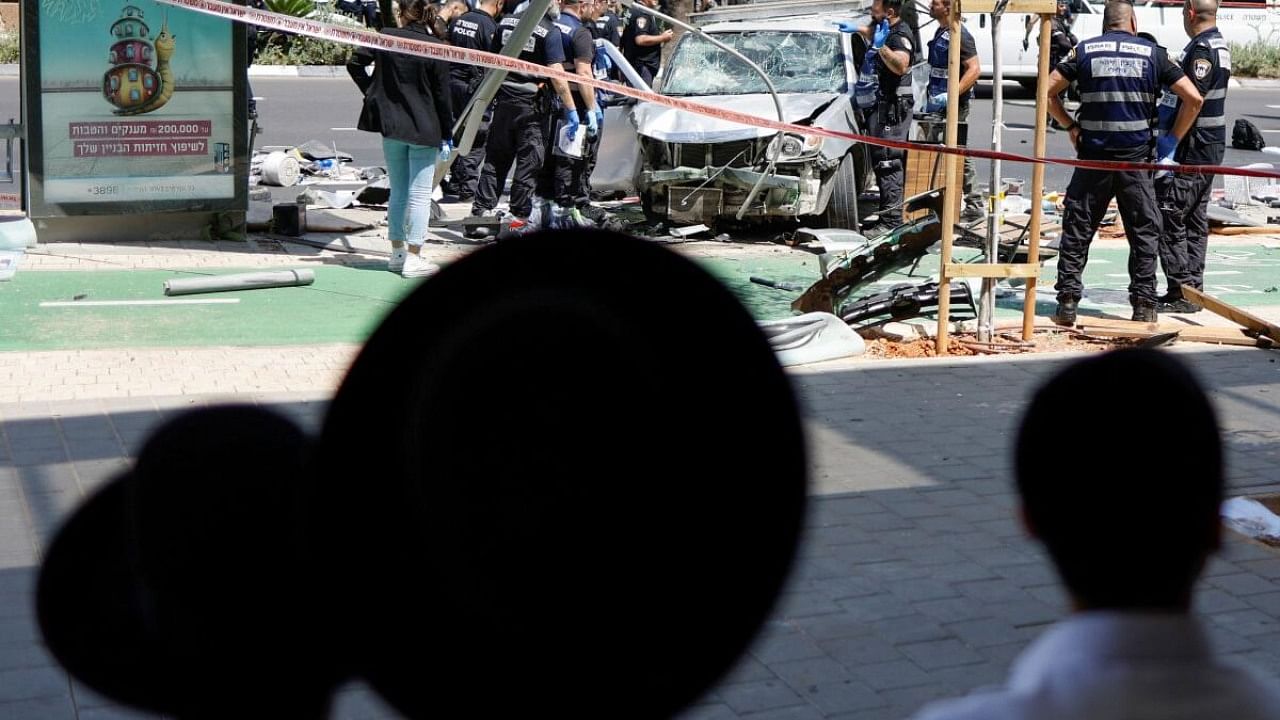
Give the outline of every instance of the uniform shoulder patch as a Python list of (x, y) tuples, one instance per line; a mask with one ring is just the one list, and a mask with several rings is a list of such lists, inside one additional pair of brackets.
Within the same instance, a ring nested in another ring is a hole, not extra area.
[(1212, 63), (1206, 59), (1195, 59), (1193, 67), (1193, 73), (1196, 79), (1202, 80), (1206, 78), (1212, 70)]
[(648, 19), (644, 17), (640, 17), (636, 19), (636, 27), (642, 31), (646, 29), (648, 24)]

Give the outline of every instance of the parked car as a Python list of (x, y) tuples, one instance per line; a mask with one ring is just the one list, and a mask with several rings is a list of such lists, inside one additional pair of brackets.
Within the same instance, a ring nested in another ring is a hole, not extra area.
[[(1228, 0), (1221, 5), (1218, 15), (1218, 28), (1229, 43), (1241, 45), (1257, 42), (1268, 44), (1280, 43), (1280, 6), (1273, 0)], [(1002, 75), (1009, 80), (1015, 80), (1028, 87), (1035, 87), (1038, 58), (1038, 29), (1032, 29), (1028, 37), (1024, 28), (1028, 15), (1021, 13), (1007, 13), (1001, 18), (999, 39), (1002, 59)], [(1189, 42), (1182, 25), (1182, 0), (1140, 0), (1134, 4), (1139, 31), (1150, 33), (1175, 57)], [(1105, 0), (1073, 0), (1072, 7), (1075, 16), (1071, 31), (1080, 41), (1102, 34), (1102, 14), (1105, 8)], [(974, 37), (984, 78), (989, 78), (994, 70), (989, 13), (964, 13), (965, 24)], [(921, 32), (932, 38), (932, 28)], [(1024, 36), (1028, 41), (1028, 48), (1023, 48)]]
[[(863, 146), (846, 140), (782, 133), (681, 111), (655, 103), (640, 102), (632, 110), (642, 160), (636, 186), (646, 213), (655, 219), (709, 223), (737, 216), (755, 187), (756, 191), (741, 217), (745, 220), (791, 219), (822, 227), (857, 228), (856, 196), (870, 172)], [(861, 36), (838, 32), (834, 22), (851, 19), (848, 13), (717, 22), (702, 27), (706, 33), (749, 58), (763, 69), (775, 86), (786, 122), (851, 132), (860, 132), (850, 99), (863, 46)], [(686, 32), (677, 43), (656, 85), (661, 93), (776, 120), (776, 107), (763, 79), (746, 64), (696, 34)]]

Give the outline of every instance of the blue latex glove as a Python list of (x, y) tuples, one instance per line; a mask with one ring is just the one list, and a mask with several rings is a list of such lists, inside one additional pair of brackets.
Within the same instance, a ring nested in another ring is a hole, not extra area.
[(597, 107), (597, 109), (587, 113), (587, 137), (592, 139), (598, 136), (600, 128)]
[(440, 144), (439, 159), (442, 161), (446, 161), (451, 157), (454, 147), (451, 141), (445, 140)]
[(948, 93), (944, 92), (928, 98), (926, 105), (926, 112), (932, 113), (945, 111), (947, 106), (948, 98)]
[(875, 27), (872, 45), (873, 49), (879, 49), (883, 46), (890, 32), (890, 26), (887, 19), (884, 19)]
[(576, 138), (576, 134), (580, 126), (578, 115), (575, 108), (567, 108), (564, 112), (564, 117), (565, 125), (568, 129), (567, 138), (572, 141)]
[(594, 112), (595, 122), (598, 130), (602, 131), (604, 124), (604, 109), (598, 105), (597, 106)]
[[(1174, 157), (1179, 142), (1177, 138), (1170, 133), (1166, 133), (1159, 136), (1157, 140), (1156, 148), (1157, 164), (1164, 165), (1171, 165), (1175, 164)], [(1167, 171), (1158, 171), (1155, 175), (1156, 178), (1162, 178), (1170, 173)]]
[(855, 21), (849, 20), (841, 21), (833, 23), (841, 32), (850, 33), (858, 32), (860, 26)]

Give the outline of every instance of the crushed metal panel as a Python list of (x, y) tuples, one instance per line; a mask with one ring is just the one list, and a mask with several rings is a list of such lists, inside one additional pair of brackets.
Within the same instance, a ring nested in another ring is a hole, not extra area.
[(668, 216), (673, 220), (681, 222), (700, 223), (713, 220), (721, 214), (723, 206), (723, 191), (715, 188), (698, 188), (668, 187)]

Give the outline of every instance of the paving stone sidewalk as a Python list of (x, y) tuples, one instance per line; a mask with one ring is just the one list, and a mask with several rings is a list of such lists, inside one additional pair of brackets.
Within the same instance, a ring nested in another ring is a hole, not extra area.
[[(689, 718), (901, 718), (925, 702), (1002, 680), (1009, 663), (1027, 642), (1063, 613), (1064, 600), (1042, 554), (1023, 538), (1011, 515), (1008, 442), (1030, 388), (1066, 360), (1062, 357), (835, 363), (792, 372), (806, 414), (812, 451), (813, 499), (806, 538), (793, 578), (760, 638), (729, 676), (685, 715)], [(0, 718), (137, 718), (69, 680), (41, 648), (31, 606), (35, 565), (58, 524), (78, 501), (121, 467), (156, 423), (184, 408), (232, 399), (271, 406), (315, 429), (354, 346), (0, 354), (10, 384), (47, 374), (53, 381), (104, 365), (121, 372), (125, 383), (164, 372), (178, 385), (160, 394), (126, 397), (94, 384), (83, 385), (69, 400), (38, 396), (0, 403)], [(1279, 487), (1273, 469), (1280, 458), (1280, 365), (1274, 352), (1250, 349), (1179, 350), (1211, 387), (1226, 432), (1232, 492), (1266, 492)], [(1233, 539), (1205, 579), (1199, 607), (1221, 652), (1270, 676), (1280, 676), (1280, 555), (1250, 543)], [(1087, 473), (1089, 438), (1101, 432), (1123, 432), (1143, 399), (1137, 394), (1098, 405), (1095, 425), (1078, 429), (1078, 442), (1052, 462), (1075, 462)], [(338, 695), (334, 718), (395, 718), (367, 689), (354, 685)], [(269, 381), (272, 367), (311, 369)]]

